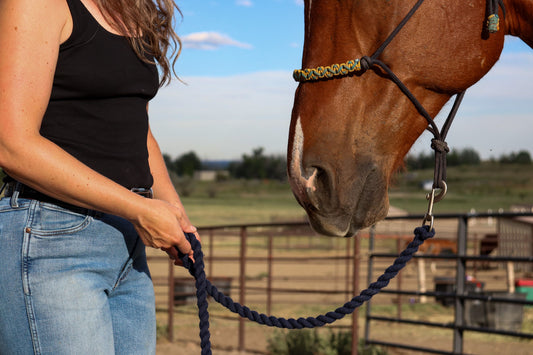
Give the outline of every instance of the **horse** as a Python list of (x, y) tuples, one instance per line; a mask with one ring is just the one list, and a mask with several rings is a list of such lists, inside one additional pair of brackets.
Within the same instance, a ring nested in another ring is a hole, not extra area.
[[(443, 141), (432, 119), (455, 94), (459, 97), (486, 74), (498, 60), (503, 48), (505, 34), (516, 36), (533, 48), (533, 0), (304, 0), (305, 32), (301, 70), (295, 70), (295, 79), (300, 82), (296, 90), (290, 124), (287, 157), (288, 176), (292, 191), (300, 205), (306, 210), (312, 227), (320, 234), (348, 237), (386, 217), (389, 208), (388, 187), (395, 172), (402, 167), (405, 155), (424, 130), (428, 129), (438, 136), (436, 142)], [(442, 189), (444, 180), (436, 180), (433, 187)], [(444, 154), (448, 147), (442, 145), (435, 150)]]

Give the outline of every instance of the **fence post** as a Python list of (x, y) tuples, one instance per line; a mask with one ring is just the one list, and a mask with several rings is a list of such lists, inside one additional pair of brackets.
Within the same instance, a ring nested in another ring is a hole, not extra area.
[[(368, 256), (367, 279), (367, 285), (371, 285), (373, 278), (373, 261), (374, 243), (375, 229), (375, 225), (370, 228), (369, 232), (368, 243)], [(371, 305), (371, 300), (366, 302), (365, 327), (364, 343), (365, 347), (369, 339), (370, 335), (370, 327)]]
[(457, 243), (456, 279), (455, 304), (455, 325), (453, 335), (453, 351), (457, 354), (463, 353), (463, 339), (464, 331), (461, 329), (464, 324), (464, 298), (458, 297), (458, 295), (463, 296), (465, 291), (466, 267), (466, 259), (463, 258), (467, 253), (467, 230), (468, 216), (463, 216), (458, 218)]
[(174, 338), (174, 328), (173, 324), (174, 314), (174, 265), (173, 260), (169, 258), (168, 263), (169, 267), (168, 280), (169, 289), (168, 292), (168, 314), (167, 337), (170, 342), (173, 342)]
[(209, 277), (213, 277), (213, 261), (214, 241), (214, 233), (213, 229), (209, 229), (209, 245), (208, 252), (209, 250), (207, 261), (208, 259), (208, 275)]
[(422, 295), (420, 296), (419, 301), (422, 305), (423, 304), (427, 303), (427, 296), (423, 294), (427, 292), (426, 283), (426, 275), (425, 270), (426, 270), (424, 257), (419, 257), (421, 258), (416, 259), (417, 268), (417, 272), (418, 290)]
[(268, 250), (267, 263), (268, 261), (267, 268), (267, 314), (269, 315), (271, 314), (272, 294), (272, 286), (273, 258), (273, 237), (272, 233), (269, 233), (268, 238)]
[[(245, 305), (245, 293), (246, 271), (246, 242), (247, 236), (246, 231), (246, 227), (242, 226), (240, 234), (240, 267), (239, 286), (240, 290), (239, 301), (241, 305)], [(238, 347), (239, 351), (245, 351), (245, 320), (243, 317), (239, 317), (239, 343)]]
[(350, 297), (350, 293), (352, 288), (350, 284), (351, 276), (350, 278), (351, 267), (350, 263), (351, 257), (351, 248), (350, 246), (351, 242), (351, 238), (345, 238), (346, 242), (345, 268), (346, 276), (345, 282), (345, 286), (346, 298)]
[[(356, 296), (359, 294), (359, 285), (360, 263), (360, 235), (356, 234), (353, 238), (354, 238), (353, 272), (352, 278), (353, 284), (353, 295)], [(351, 355), (358, 355), (359, 332), (358, 329), (358, 308), (356, 308), (352, 315), (352, 344)]]
[[(396, 304), (397, 308), (397, 318), (400, 319), (402, 318), (402, 295), (399, 293), (397, 296)], [(397, 276), (396, 277), (397, 288), (400, 292), (402, 289), (402, 272), (399, 272)], [(401, 238), (397, 235), (396, 244), (398, 256), (401, 253), (402, 249), (402, 242)]]

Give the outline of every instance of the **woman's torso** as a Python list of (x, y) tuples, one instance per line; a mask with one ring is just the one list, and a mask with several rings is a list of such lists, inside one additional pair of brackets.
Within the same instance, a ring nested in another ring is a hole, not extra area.
[(114, 34), (103, 28), (79, 0), (67, 0), (71, 13), (73, 25), (72, 33), (60, 48), (50, 101), (41, 125), (41, 134), (55, 143), (93, 169), (126, 187), (150, 187), (153, 182), (148, 163), (147, 140), (148, 126), (147, 103), (156, 94), (158, 87), (158, 75), (156, 66), (143, 61), (135, 54), (126, 37)]

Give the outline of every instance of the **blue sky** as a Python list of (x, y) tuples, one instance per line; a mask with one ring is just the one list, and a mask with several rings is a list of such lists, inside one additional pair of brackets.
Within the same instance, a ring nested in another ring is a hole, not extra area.
[[(161, 89), (158, 95), (150, 104), (151, 127), (160, 144), (162, 151), (175, 157), (192, 150), (203, 160), (236, 159), (258, 147), (263, 147), (268, 154), (285, 154), (294, 91), (297, 85), (292, 79), (292, 70), (300, 67), (303, 42), (303, 0), (176, 0), (184, 15), (175, 27), (185, 46), (175, 68), (186, 85), (176, 80), (169, 86)], [(448, 143), (453, 148), (474, 147), (484, 159), (524, 149), (533, 152), (533, 51), (519, 40), (509, 37), (500, 60), (488, 75), (468, 91), (457, 118), (448, 135)], [(413, 153), (429, 152), (430, 136), (423, 134), (412, 149)]]

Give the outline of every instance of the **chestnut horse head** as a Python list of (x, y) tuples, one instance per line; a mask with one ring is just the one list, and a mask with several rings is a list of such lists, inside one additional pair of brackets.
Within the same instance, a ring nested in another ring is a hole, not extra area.
[[(388, 212), (388, 187), (393, 173), (402, 165), (404, 157), (414, 142), (428, 126), (450, 97), (463, 92), (486, 74), (497, 61), (502, 51), (505, 33), (518, 36), (533, 47), (533, 0), (365, 0), (305, 0), (305, 38), (302, 67), (310, 70), (295, 71), (295, 78), (301, 82), (296, 91), (289, 136), (288, 155), (289, 182), (297, 199), (307, 212), (313, 228), (324, 235), (349, 236), (385, 217)], [(491, 10), (499, 16), (499, 31), (493, 33), (487, 21), (491, 17)], [(341, 66), (331, 66), (335, 63), (346, 63)]]

